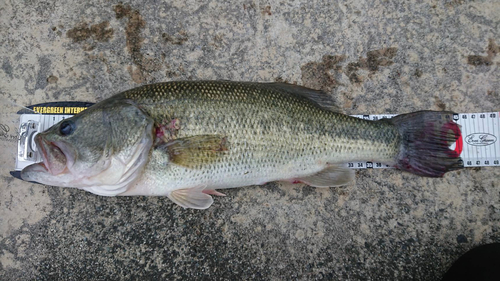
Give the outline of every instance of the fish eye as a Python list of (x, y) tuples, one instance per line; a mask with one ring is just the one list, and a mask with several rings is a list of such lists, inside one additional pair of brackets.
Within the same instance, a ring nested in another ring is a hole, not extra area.
[(61, 135), (66, 136), (71, 135), (74, 131), (75, 130), (75, 126), (73, 122), (69, 120), (66, 120), (62, 122), (59, 128), (59, 131)]

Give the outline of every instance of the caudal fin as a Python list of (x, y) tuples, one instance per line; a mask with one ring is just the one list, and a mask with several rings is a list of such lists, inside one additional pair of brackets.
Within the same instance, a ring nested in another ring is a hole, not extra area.
[[(395, 167), (418, 175), (430, 177), (440, 177), (449, 171), (463, 168), (463, 160), (459, 157), (461, 147), (454, 150), (450, 149), (450, 145), (456, 142), (461, 138), (460, 127), (453, 120), (453, 112), (420, 111), (412, 113), (400, 115), (388, 120), (397, 127), (402, 138), (401, 146), (399, 154), (397, 158)], [(460, 140), (457, 145), (461, 143)]]

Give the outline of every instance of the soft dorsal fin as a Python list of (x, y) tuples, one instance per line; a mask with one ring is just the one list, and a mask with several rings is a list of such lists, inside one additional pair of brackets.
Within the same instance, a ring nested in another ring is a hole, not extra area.
[(308, 185), (315, 187), (329, 187), (342, 186), (347, 184), (353, 181), (354, 177), (354, 170), (341, 165), (329, 165), (328, 167), (316, 174), (306, 177), (297, 179), (300, 181)]
[(158, 149), (163, 150), (168, 153), (170, 162), (184, 167), (195, 168), (205, 164), (211, 163), (219, 157), (221, 157), (228, 149), (228, 145), (227, 138), (220, 135), (199, 135), (177, 139), (158, 146), (155, 148)]
[(316, 90), (301, 86), (297, 85), (279, 82), (273, 83), (263, 83), (259, 85), (266, 87), (296, 95), (309, 100), (321, 107), (335, 112), (342, 112), (341, 108), (337, 105), (331, 96), (324, 92), (319, 90)]

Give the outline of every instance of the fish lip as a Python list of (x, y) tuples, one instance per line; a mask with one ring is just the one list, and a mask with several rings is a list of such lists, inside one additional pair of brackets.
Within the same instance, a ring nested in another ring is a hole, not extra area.
[[(37, 146), (41, 150), (42, 162), (36, 163), (40, 165), (41, 165), (45, 168), (47, 172), (53, 175), (57, 175), (63, 173), (67, 170), (67, 157), (63, 150), (53, 142), (46, 141), (40, 134), (35, 137), (35, 142)], [(49, 160), (48, 159), (47, 147), (51, 147), (51, 149), (56, 149), (59, 153), (65, 157), (65, 168), (60, 172), (56, 172), (50, 164)]]
[(51, 170), (50, 172), (50, 167), (45, 163), (48, 163), (47, 155), (45, 147), (41, 142), (42, 142), (41, 137), (36, 136), (35, 141), (36, 144), (39, 149), (40, 147), (40, 153), (42, 157), (42, 162), (36, 164), (40, 164), (43, 165), (48, 172), (52, 174)]

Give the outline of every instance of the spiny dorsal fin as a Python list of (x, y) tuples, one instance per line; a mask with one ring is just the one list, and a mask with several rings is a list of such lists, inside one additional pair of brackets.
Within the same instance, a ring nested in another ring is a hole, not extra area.
[(266, 87), (296, 95), (307, 99), (313, 102), (319, 106), (328, 110), (336, 112), (341, 112), (342, 110), (328, 94), (322, 91), (312, 89), (297, 85), (279, 82), (274, 83), (263, 83), (259, 85)]
[(221, 157), (228, 149), (228, 145), (227, 138), (220, 135), (199, 135), (177, 139), (158, 146), (156, 149), (160, 149), (168, 153), (170, 162), (182, 166), (192, 168), (196, 168), (206, 164), (211, 163), (219, 157)]

